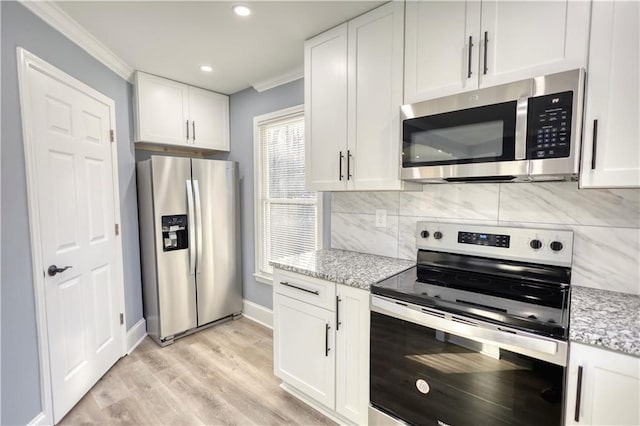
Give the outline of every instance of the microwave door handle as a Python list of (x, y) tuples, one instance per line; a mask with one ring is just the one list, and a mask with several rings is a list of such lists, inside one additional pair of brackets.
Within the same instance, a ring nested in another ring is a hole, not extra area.
[(195, 244), (195, 240), (194, 207), (194, 202), (192, 180), (186, 180), (187, 199), (188, 215), (188, 240), (189, 250), (189, 271), (190, 275), (195, 275), (196, 256), (194, 242)]
[(525, 95), (520, 97), (517, 102), (516, 113), (515, 140), (515, 160), (525, 160), (527, 157), (527, 130), (528, 100), (529, 96)]

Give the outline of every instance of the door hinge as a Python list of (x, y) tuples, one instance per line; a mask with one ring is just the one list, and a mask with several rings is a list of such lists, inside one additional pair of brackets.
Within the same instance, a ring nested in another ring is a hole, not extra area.
[(114, 134), (114, 130), (110, 130), (110, 142), (114, 142), (115, 140)]
[(121, 325), (125, 324), (124, 323), (124, 315), (125, 314), (121, 313), (119, 314), (120, 324)]
[(115, 224), (115, 235), (118, 236), (120, 231), (119, 230), (119, 224)]

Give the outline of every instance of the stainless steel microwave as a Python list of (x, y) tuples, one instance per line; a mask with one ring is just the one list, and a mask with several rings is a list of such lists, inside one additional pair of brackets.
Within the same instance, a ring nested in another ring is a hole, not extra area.
[(401, 106), (402, 128), (402, 179), (424, 182), (577, 180), (579, 169), (585, 74), (583, 69), (568, 71), (407, 105)]

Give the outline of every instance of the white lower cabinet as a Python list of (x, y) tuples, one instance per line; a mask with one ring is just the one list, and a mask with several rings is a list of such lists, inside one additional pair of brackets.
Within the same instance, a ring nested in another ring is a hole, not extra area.
[(334, 314), (330, 311), (278, 294), (274, 294), (274, 362), (275, 374), (286, 382), (328, 407), (333, 407), (335, 396), (335, 365), (333, 353), (334, 341), (333, 334)]
[[(274, 374), (286, 384), (318, 403), (338, 420), (347, 423), (368, 424), (369, 379), (369, 291), (278, 270), (274, 271)], [(327, 295), (334, 295), (331, 305), (327, 303)]]
[(595, 347), (571, 342), (567, 386), (566, 425), (640, 425), (640, 358), (622, 354)]
[(357, 424), (368, 424), (369, 389), (369, 345), (370, 325), (369, 292), (358, 288), (337, 284), (337, 298), (336, 355), (336, 411), (343, 416)]

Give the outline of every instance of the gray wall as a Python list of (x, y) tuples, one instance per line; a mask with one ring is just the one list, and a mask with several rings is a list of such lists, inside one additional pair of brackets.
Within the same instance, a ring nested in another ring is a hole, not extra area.
[(2, 411), (0, 421), (3, 425), (24, 424), (33, 419), (41, 410), (38, 357), (29, 229), (24, 156), (20, 116), (17, 71), (16, 46), (22, 47), (113, 99), (116, 105), (120, 195), (123, 240), (127, 329), (142, 318), (142, 313), (134, 158), (132, 139), (131, 85), (20, 5), (12, 1), (1, 1), (1, 79), (2, 91), (1, 98), (1, 225), (2, 230), (1, 311), (2, 334), (1, 339), (1, 399)]
[[(304, 81), (300, 79), (263, 92), (258, 92), (251, 88), (233, 94), (230, 98), (230, 135), (231, 153), (219, 157), (239, 162), (242, 226), (242, 262), (244, 299), (272, 309), (272, 286), (257, 282), (253, 276), (255, 269), (254, 207), (253, 144), (253, 117), (304, 103)], [(325, 247), (329, 247), (330, 227), (330, 201), (329, 194), (324, 194), (324, 232), (323, 239), (325, 243)]]

